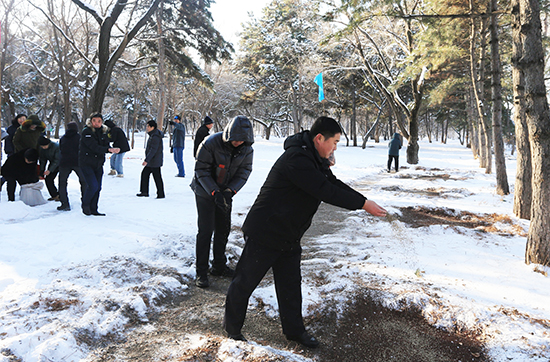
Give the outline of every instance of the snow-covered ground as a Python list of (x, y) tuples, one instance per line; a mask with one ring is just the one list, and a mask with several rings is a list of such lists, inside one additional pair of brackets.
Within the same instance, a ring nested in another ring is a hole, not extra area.
[[(494, 213), (510, 216), (512, 222), (527, 232), (528, 222), (512, 215), (513, 194), (501, 197), (495, 193), (495, 175), (486, 175), (468, 149), (453, 140), (446, 145), (420, 142), (420, 163), (412, 167), (406, 164), (405, 149), (401, 150), (401, 166), (408, 166), (399, 173), (386, 173), (387, 142), (376, 144), (369, 141), (365, 150), (341, 145), (336, 153), (337, 164), (332, 171), (342, 180), (356, 185), (366, 195), (396, 215), (395, 222), (373, 217), (361, 211), (351, 212), (344, 229), (318, 239), (318, 246), (326, 252), (304, 263), (304, 268), (318, 268), (328, 282), (319, 289), (304, 279), (304, 314), (309, 306), (322, 303), (323, 295), (338, 296), (338, 292), (356, 287), (356, 280), (385, 280), (384, 303), (389, 306), (417, 305), (432, 324), (444, 327), (475, 330), (481, 332), (493, 361), (547, 361), (550, 357), (550, 279), (524, 262), (525, 236), (505, 236), (507, 224), (497, 225), (504, 233), (491, 233), (442, 225), (412, 228), (399, 221), (399, 207), (420, 206), (470, 211), (477, 214)], [(135, 149), (124, 158), (124, 178), (104, 175), (99, 208), (107, 217), (86, 216), (81, 213), (78, 181), (73, 174), (69, 182), (70, 212), (58, 212), (56, 202), (30, 208), (19, 201), (8, 203), (4, 190), (0, 205), (0, 362), (16, 357), (26, 362), (53, 361), (86, 361), (89, 353), (84, 342), (123, 332), (131, 320), (147, 321), (147, 315), (167, 295), (186, 292), (194, 277), (194, 242), (196, 231), (196, 211), (194, 197), (189, 185), (193, 173), (192, 140), (188, 138), (185, 153), (186, 178), (175, 178), (176, 167), (166, 145), (163, 171), (166, 199), (137, 198), (144, 142), (143, 134), (137, 138)], [(272, 164), (282, 152), (282, 139), (265, 140), (257, 138), (255, 145), (254, 168), (248, 183), (234, 199), (233, 223), (239, 225), (253, 202)], [(237, 360), (246, 350), (283, 356), (286, 360), (305, 361), (305, 357), (256, 345), (224, 340), (219, 358)], [(277, 314), (273, 286), (256, 290), (251, 304), (261, 299), (269, 313)], [(507, 172), (512, 191), (515, 177), (515, 158), (508, 155)], [(199, 337), (191, 334), (187, 341), (190, 349), (201, 343)], [(238, 248), (234, 242), (241, 235), (232, 235), (228, 248)], [(440, 197), (428, 196), (427, 190), (438, 190)], [(155, 195), (154, 183), (151, 178), (150, 194)]]

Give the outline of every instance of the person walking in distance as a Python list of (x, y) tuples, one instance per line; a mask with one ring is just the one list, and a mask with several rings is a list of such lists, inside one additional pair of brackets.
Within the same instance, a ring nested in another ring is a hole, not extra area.
[(252, 123), (244, 116), (237, 116), (225, 126), (224, 131), (212, 135), (202, 143), (198, 150), (195, 166), (195, 173), (191, 185), (195, 195), (198, 218), (198, 231), (196, 239), (196, 279), (195, 283), (198, 287), (205, 288), (209, 286), (208, 274), (210, 247), (213, 242), (213, 261), (210, 275), (232, 277), (235, 271), (228, 267), (225, 252), (231, 225), (231, 218), (232, 198), (245, 185), (252, 170), (253, 152), (252, 145), (254, 141)]
[(186, 132), (185, 125), (181, 121), (181, 117), (177, 114), (172, 122), (171, 120), (170, 124), (174, 127), (172, 137), (172, 148), (174, 159), (178, 169), (178, 173), (175, 177), (185, 177), (185, 172), (183, 158), (183, 153), (185, 145), (185, 138)]
[(398, 172), (399, 168), (399, 150), (401, 149), (402, 145), (401, 137), (399, 133), (394, 133), (392, 140), (389, 142), (388, 146), (389, 150), (388, 153), (387, 172), (389, 173), (391, 169), (392, 160), (394, 160), (395, 164), (395, 172)]
[(107, 134), (108, 128), (103, 125), (103, 116), (99, 113), (93, 113), (86, 122), (86, 126), (82, 132), (79, 151), (79, 165), (86, 181), (87, 187), (84, 193), (82, 201), (82, 210), (85, 215), (106, 216), (98, 211), (98, 207), (99, 197), (102, 185), (103, 169), (106, 153), (118, 153), (121, 149), (109, 147), (109, 140)]
[(317, 347), (320, 343), (306, 331), (302, 316), (301, 274), (300, 270), (301, 252), (300, 240), (311, 224), (312, 219), (322, 201), (337, 206), (353, 210), (362, 209), (376, 216), (386, 216), (386, 211), (378, 205), (336, 178), (329, 167), (329, 156), (336, 148), (343, 130), (334, 119), (327, 117), (319, 117), (312, 126), (310, 131), (304, 131), (287, 138), (284, 143), (284, 152), (274, 164), (255, 201), (247, 215), (242, 228), (246, 242), (233, 279), (227, 293), (224, 320), (224, 328), (230, 338), (237, 340), (246, 340), (241, 332), (244, 322), (250, 296), (269, 269), (272, 269), (283, 332), (288, 340), (294, 341), (311, 348)]
[(203, 121), (203, 123), (198, 129), (195, 135), (194, 145), (193, 156), (196, 160), (196, 157), (197, 151), (200, 145), (203, 141), (209, 134), (209, 132), (213, 126), (213, 121), (210, 117), (206, 116)]
[(156, 121), (151, 120), (147, 122), (146, 131), (149, 136), (147, 141), (145, 153), (146, 155), (145, 159), (142, 164), (144, 167), (141, 174), (140, 191), (137, 195), (139, 197), (149, 197), (149, 179), (151, 174), (153, 174), (153, 178), (157, 189), (157, 199), (161, 199), (165, 198), (164, 187), (161, 172), (161, 167), (163, 164), (163, 134), (158, 128)]

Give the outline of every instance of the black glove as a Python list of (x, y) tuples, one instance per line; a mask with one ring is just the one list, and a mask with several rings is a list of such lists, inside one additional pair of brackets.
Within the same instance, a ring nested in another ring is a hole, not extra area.
[(223, 191), (223, 195), (227, 204), (230, 206), (232, 202), (232, 197), (234, 196), (234, 192), (229, 188), (227, 188)]
[(175, 125), (176, 123), (172, 121), (169, 121), (170, 126), (171, 125)]
[(220, 191), (215, 191), (214, 196), (214, 201), (216, 205), (216, 206), (225, 211), (229, 210), (229, 206), (224, 195), (225, 194)]

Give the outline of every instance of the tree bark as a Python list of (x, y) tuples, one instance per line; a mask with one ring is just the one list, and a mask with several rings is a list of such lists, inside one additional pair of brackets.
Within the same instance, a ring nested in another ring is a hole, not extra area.
[(158, 129), (162, 130), (166, 106), (166, 85), (165, 62), (165, 46), (163, 36), (162, 20), (163, 4), (164, 2), (161, 0), (158, 10), (156, 14), (158, 34), (159, 57), (158, 62), (159, 91), (159, 107), (158, 111), (157, 120)]
[(521, 48), (521, 58), (513, 58), (513, 66), (519, 68), (524, 77), (525, 114), (528, 127), (531, 152), (532, 176), (532, 189), (531, 220), (526, 247), (525, 260), (526, 264), (535, 263), (550, 266), (550, 213), (548, 213), (548, 202), (550, 198), (550, 111), (547, 99), (544, 78), (544, 51), (542, 43), (539, 0), (512, 0), (512, 14), (514, 21), (512, 22), (513, 40), (520, 39), (516, 45)]
[(495, 155), (496, 177), (497, 183), (496, 192), (500, 195), (509, 195), (509, 188), (506, 169), (504, 150), (504, 146), (501, 123), (502, 121), (502, 96), (501, 73), (501, 66), (499, 49), (498, 20), (496, 13), (498, 9), (497, 0), (492, 0), (491, 5), (492, 10), (491, 23), (491, 60), (492, 82), (491, 90), (492, 92), (492, 127), (494, 151)]

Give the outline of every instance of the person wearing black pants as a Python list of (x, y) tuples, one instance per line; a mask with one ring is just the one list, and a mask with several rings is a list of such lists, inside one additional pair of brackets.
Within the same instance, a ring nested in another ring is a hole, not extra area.
[(245, 184), (252, 170), (253, 152), (252, 145), (254, 141), (253, 128), (251, 122), (244, 116), (238, 116), (226, 125), (223, 132), (214, 134), (201, 143), (197, 152), (194, 177), (191, 186), (196, 196), (196, 200), (198, 219), (198, 231), (196, 239), (196, 286), (203, 288), (210, 287), (208, 278), (210, 245), (213, 241), (213, 260), (210, 274), (214, 276), (232, 277), (234, 273), (233, 269), (226, 265), (227, 261), (225, 251), (231, 224), (231, 212), (232, 198)]
[(54, 182), (59, 170), (60, 151), (58, 144), (45, 137), (41, 136), (38, 141), (39, 147), (39, 152), (40, 174), (44, 176), (46, 186), (50, 195), (49, 201), (60, 201), (58, 189), (56, 187)]
[(69, 122), (65, 133), (61, 138), (59, 144), (60, 155), (59, 168), (59, 197), (62, 204), (56, 208), (60, 211), (70, 211), (70, 206), (67, 187), (69, 175), (74, 171), (77, 175), (79, 180), (81, 191), (81, 199), (87, 187), (87, 186), (84, 176), (78, 164), (78, 155), (79, 151), (80, 135), (78, 132), (78, 126), (76, 122)]
[(395, 163), (395, 172), (398, 172), (399, 168), (399, 150), (401, 149), (402, 145), (401, 137), (399, 133), (394, 133), (392, 140), (390, 141), (388, 146), (389, 148), (388, 154), (387, 171), (390, 172), (392, 163), (392, 159)]
[(237, 340), (247, 340), (241, 333), (250, 296), (270, 268), (272, 268), (282, 327), (286, 338), (311, 348), (317, 347), (320, 343), (306, 331), (301, 312), (302, 303), (300, 262), (301, 256), (300, 240), (311, 224), (312, 219), (322, 201), (337, 206), (352, 210), (362, 209), (377, 217), (387, 215), (385, 210), (336, 178), (330, 169), (329, 157), (335, 150), (343, 130), (334, 119), (327, 117), (319, 117), (312, 126), (311, 131), (304, 131), (287, 138), (284, 143), (285, 151), (274, 164), (243, 224), (242, 229), (245, 236), (245, 247), (236, 268), (236, 272), (227, 292), (224, 322), (224, 327), (230, 338)]
[(164, 187), (161, 172), (161, 167), (163, 164), (163, 134), (157, 127), (157, 123), (151, 120), (146, 123), (146, 131), (149, 136), (147, 141), (145, 154), (146, 156), (142, 164), (144, 167), (141, 174), (140, 191), (137, 195), (139, 197), (149, 197), (149, 178), (152, 173), (157, 190), (157, 198), (160, 199), (165, 198)]

